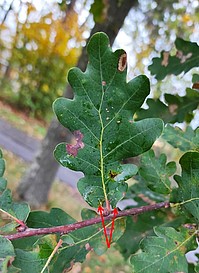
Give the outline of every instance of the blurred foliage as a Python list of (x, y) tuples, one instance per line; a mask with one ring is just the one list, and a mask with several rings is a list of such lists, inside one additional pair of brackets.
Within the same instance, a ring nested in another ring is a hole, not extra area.
[(1, 97), (17, 104), (19, 108), (24, 109), (39, 117), (46, 115), (51, 108), (52, 103), (57, 97), (62, 95), (66, 84), (66, 77), (68, 69), (75, 64), (80, 53), (82, 38), (84, 27), (80, 27), (78, 23), (78, 14), (71, 8), (67, 8), (63, 11), (59, 10), (58, 4), (54, 4), (54, 10), (45, 14), (41, 9), (40, 13), (31, 3), (25, 3), (26, 9), (26, 15), (25, 22), (21, 22), (20, 17), (16, 12), (15, 17), (16, 30), (13, 35), (10, 35), (10, 41), (8, 45), (5, 35), (11, 26), (6, 26), (6, 22), (1, 27), (1, 52), (0, 58), (6, 62), (6, 69), (1, 65), (1, 79), (0, 84), (2, 91)]
[[(199, 8), (198, 1), (190, 0), (182, 0), (184, 1), (176, 0), (163, 1), (157, 0), (139, 0), (139, 5), (133, 10), (131, 12), (124, 25), (124, 34), (123, 40), (129, 50), (128, 51), (134, 58), (129, 59), (130, 65), (130, 74), (136, 75), (143, 72), (149, 74), (147, 68), (151, 59), (159, 54), (160, 51), (165, 50), (170, 50), (177, 36), (186, 40), (197, 41), (198, 39), (197, 34), (199, 18), (198, 15)], [(118, 44), (119, 42), (119, 36), (118, 38)]]

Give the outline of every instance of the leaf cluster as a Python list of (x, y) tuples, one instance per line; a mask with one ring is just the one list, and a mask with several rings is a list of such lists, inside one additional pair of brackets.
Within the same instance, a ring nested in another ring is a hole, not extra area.
[[(0, 206), (1, 212), (10, 217), (11, 221), (1, 226), (0, 249), (1, 258), (0, 269), (4, 272), (26, 272), (28, 267), (29, 272), (63, 272), (70, 269), (75, 262), (83, 262), (91, 249), (100, 255), (107, 250), (105, 231), (110, 234), (114, 222), (114, 229), (112, 242), (130, 262), (135, 273), (141, 272), (145, 273), (157, 271), (164, 273), (182, 272), (189, 273), (198, 271), (198, 265), (189, 265), (186, 259), (187, 252), (196, 248), (197, 244), (199, 213), (199, 172), (198, 129), (194, 131), (189, 125), (184, 131), (174, 127), (172, 123), (185, 121), (189, 124), (198, 105), (198, 92), (195, 88), (187, 90), (186, 96), (182, 97), (167, 94), (165, 97), (167, 104), (160, 101), (148, 100), (149, 110), (140, 109), (150, 91), (149, 81), (146, 76), (141, 75), (127, 82), (126, 77), (127, 73), (126, 52), (120, 49), (113, 52), (109, 45), (108, 37), (103, 33), (96, 33), (92, 37), (87, 47), (89, 62), (84, 72), (77, 68), (71, 69), (68, 74), (68, 80), (74, 91), (74, 99), (58, 98), (53, 105), (54, 112), (61, 123), (72, 132), (73, 136), (71, 142), (58, 144), (54, 152), (55, 157), (60, 164), (73, 170), (83, 172), (85, 176), (78, 181), (78, 189), (86, 202), (90, 205), (92, 209), (83, 209), (81, 214), (83, 222), (78, 222), (61, 209), (55, 208), (49, 212), (37, 211), (30, 211), (28, 205), (15, 203), (3, 177), (5, 163), (1, 153), (0, 164)], [(174, 63), (180, 67), (174, 71), (186, 72), (196, 65), (198, 46), (189, 42), (178, 40), (175, 45), (182, 51), (181, 59), (177, 62), (178, 56), (165, 58), (162, 53), (161, 58), (155, 60), (150, 68), (155, 73), (161, 72), (161, 76), (173, 73)], [(162, 140), (156, 141), (162, 133), (162, 139), (184, 152), (179, 161), (181, 169), (177, 174), (177, 160), (169, 161), (162, 148), (160, 153), (154, 147)], [(112, 210), (123, 203), (127, 203), (126, 209), (133, 206), (136, 212), (125, 210), (128, 217), (121, 217), (111, 221)], [(103, 206), (107, 219), (104, 230), (96, 211), (99, 206)], [(18, 240), (11, 240), (15, 234), (19, 235)], [(91, 218), (93, 223), (83, 227), (82, 223), (90, 223)], [(41, 232), (49, 228), (48, 235)], [(166, 124), (157, 117), (159, 114)], [(30, 231), (29, 238), (24, 236)], [(30, 236), (31, 232), (37, 231), (34, 235)], [(75, 223), (77, 228), (72, 229)], [(196, 83), (198, 78), (194, 76)]]

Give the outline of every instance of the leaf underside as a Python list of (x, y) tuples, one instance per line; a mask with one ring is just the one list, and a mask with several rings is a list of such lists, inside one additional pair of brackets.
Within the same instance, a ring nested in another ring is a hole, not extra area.
[[(149, 149), (162, 132), (163, 124), (161, 120), (155, 118), (147, 119), (136, 122), (133, 119), (134, 113), (140, 108), (144, 101), (150, 90), (148, 77), (141, 75), (126, 83), (126, 53), (122, 50), (112, 51), (109, 45), (108, 37), (103, 33), (96, 33), (91, 39), (87, 48), (89, 58), (89, 62), (85, 73), (78, 68), (74, 68), (69, 71), (68, 80), (74, 91), (74, 99), (58, 98), (53, 105), (56, 114), (60, 122), (73, 133), (75, 139), (74, 143), (67, 144), (63, 143), (59, 144), (56, 148), (54, 153), (56, 160), (64, 166), (76, 171), (82, 171), (85, 177), (80, 180), (78, 184), (78, 188), (83, 197), (91, 206), (96, 207), (101, 203), (109, 201), (114, 207), (127, 190), (127, 185), (125, 181), (137, 172), (137, 168), (133, 165), (126, 167), (120, 164), (123, 159), (141, 154)], [(124, 179), (118, 179), (118, 176), (122, 177)]]

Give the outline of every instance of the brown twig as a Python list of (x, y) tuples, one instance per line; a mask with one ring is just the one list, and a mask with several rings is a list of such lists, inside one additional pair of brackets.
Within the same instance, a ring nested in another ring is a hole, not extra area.
[[(31, 228), (28, 228), (24, 231), (17, 233), (3, 236), (6, 238), (10, 240), (14, 240), (27, 237), (36, 236), (40, 235), (57, 233), (62, 234), (66, 234), (78, 229), (79, 229), (96, 224), (101, 222), (101, 217), (95, 217), (97, 218), (93, 218), (72, 224), (67, 225), (59, 226), (44, 228), (39, 228), (35, 229)], [(117, 218), (134, 215), (138, 215), (144, 213), (148, 211), (156, 210), (162, 208), (169, 208), (171, 204), (167, 201), (163, 202), (137, 208), (134, 208), (122, 211), (119, 211), (115, 218)], [(104, 221), (112, 220), (113, 215), (111, 214), (109, 215), (104, 217)]]

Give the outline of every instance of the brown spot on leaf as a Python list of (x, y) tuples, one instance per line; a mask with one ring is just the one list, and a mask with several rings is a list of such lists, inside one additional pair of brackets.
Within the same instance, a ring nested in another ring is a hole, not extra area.
[(83, 134), (78, 130), (76, 131), (74, 131), (73, 134), (75, 140), (73, 144), (66, 144), (66, 150), (70, 156), (71, 155), (75, 157), (76, 155), (77, 157), (78, 150), (84, 148), (84, 143), (82, 142), (83, 136)]
[(177, 114), (178, 105), (174, 104), (170, 104), (172, 105), (169, 105), (169, 112), (173, 115)]
[(88, 242), (85, 246), (86, 250), (88, 251), (92, 250), (92, 248)]
[(196, 89), (199, 90), (199, 82), (195, 82), (192, 86), (192, 89)]
[(192, 53), (191, 52), (186, 55), (185, 54), (184, 56), (182, 51), (177, 51), (176, 53), (176, 57), (180, 59), (181, 60), (180, 63), (183, 63), (188, 59), (192, 57)]
[(126, 69), (127, 65), (127, 55), (128, 54), (124, 53), (119, 57), (118, 68), (118, 69), (121, 73), (122, 72)]
[(113, 179), (118, 175), (118, 173), (111, 170), (109, 172), (109, 176), (112, 180)]
[(161, 63), (161, 65), (166, 67), (168, 64), (169, 56), (169, 52), (165, 52), (167, 51), (163, 52), (163, 59)]

